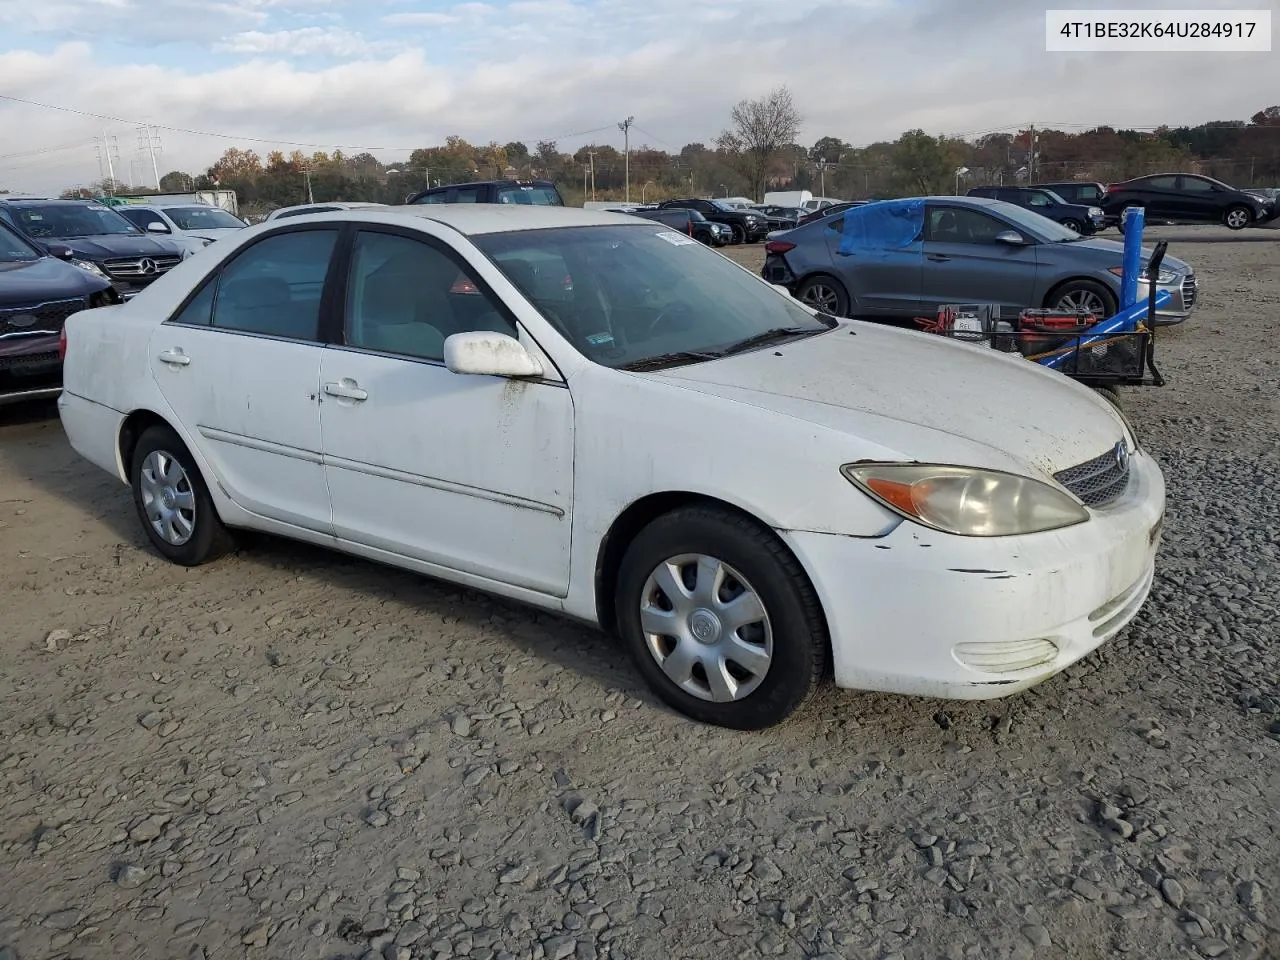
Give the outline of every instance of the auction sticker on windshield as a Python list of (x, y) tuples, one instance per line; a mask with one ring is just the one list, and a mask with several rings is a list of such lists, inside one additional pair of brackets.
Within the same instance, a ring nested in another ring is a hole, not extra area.
[(674, 245), (682, 245), (693, 244), (697, 242), (695, 239), (686, 235), (672, 231), (664, 231), (656, 234), (660, 238)]

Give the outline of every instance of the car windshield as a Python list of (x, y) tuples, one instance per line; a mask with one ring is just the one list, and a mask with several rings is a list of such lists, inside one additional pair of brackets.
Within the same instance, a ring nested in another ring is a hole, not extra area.
[(550, 205), (563, 206), (562, 201), (555, 189), (551, 187), (535, 186), (519, 186), (500, 189), (497, 194), (499, 203), (534, 205)]
[(1060, 194), (1052, 190), (1045, 189), (1040, 192), (1047, 195), (1053, 203), (1061, 205), (1068, 205), (1068, 201), (1063, 198)]
[(41, 239), (50, 238), (67, 238), (106, 235), (138, 234), (143, 232), (119, 214), (105, 207), (75, 204), (51, 205), (27, 205), (16, 207), (12, 211), (23, 231), (29, 236)]
[(0, 221), (0, 262), (15, 262), (36, 260), (41, 256), (40, 252)]
[(244, 223), (229, 213), (219, 208), (210, 206), (195, 206), (191, 207), (164, 208), (164, 213), (182, 230), (217, 229), (239, 229), (245, 227)]
[(737, 205), (728, 201), (722, 200), (717, 200), (713, 199), (711, 202), (717, 207), (722, 210), (733, 212), (739, 211), (740, 207)]
[(1080, 239), (1080, 234), (1028, 208), (1021, 207), (1011, 203), (999, 202), (998, 214), (1021, 229), (1026, 229), (1047, 242), (1056, 242)]
[(835, 320), (819, 318), (735, 264), (682, 233), (645, 222), (637, 225), (559, 228), (480, 235), (472, 240), (580, 353), (599, 364), (615, 368), (665, 365), (711, 358), (748, 340), (796, 337), (819, 333), (833, 327)]

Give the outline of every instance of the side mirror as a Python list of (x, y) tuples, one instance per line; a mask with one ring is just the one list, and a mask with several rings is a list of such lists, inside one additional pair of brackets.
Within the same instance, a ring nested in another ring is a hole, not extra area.
[(1025, 245), (1025, 241), (1021, 234), (1016, 231), (1010, 230), (1006, 230), (996, 234), (994, 238), (995, 242), (1013, 246), (1020, 246)]
[(544, 371), (540, 362), (514, 338), (503, 333), (483, 331), (454, 334), (444, 340), (444, 360), (446, 368), (454, 373), (475, 375), (509, 377), (535, 377), (543, 375)]
[(73, 259), (75, 255), (74, 251), (68, 246), (60, 244), (53, 244), (46, 247), (51, 256), (65, 261)]
[(167, 225), (158, 221), (149, 222), (146, 228), (146, 231), (152, 233), (170, 233), (171, 231)]

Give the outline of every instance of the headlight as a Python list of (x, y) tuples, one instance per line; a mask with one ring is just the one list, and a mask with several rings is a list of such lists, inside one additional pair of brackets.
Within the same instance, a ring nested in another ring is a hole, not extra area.
[(999, 471), (944, 465), (893, 463), (853, 464), (840, 467), (845, 477), (882, 504), (906, 518), (937, 530), (960, 536), (989, 537), (1028, 534), (1070, 526), (1090, 519), (1087, 510), (1068, 494), (1045, 483), (1033, 479)]
[(110, 280), (109, 276), (100, 268), (97, 265), (90, 261), (79, 259), (71, 259), (69, 263), (104, 280)]
[(1088, 208), (1088, 213), (1091, 218), (1097, 218), (1105, 216), (1104, 212), (1101, 207), (1092, 206)]
[[(1181, 274), (1169, 269), (1160, 269), (1156, 283), (1161, 284), (1168, 284), (1179, 282), (1181, 278)], [(1123, 267), (1109, 268), (1109, 272), (1118, 277), (1123, 277)], [(1145, 268), (1139, 273), (1139, 280), (1146, 282), (1149, 278)]]

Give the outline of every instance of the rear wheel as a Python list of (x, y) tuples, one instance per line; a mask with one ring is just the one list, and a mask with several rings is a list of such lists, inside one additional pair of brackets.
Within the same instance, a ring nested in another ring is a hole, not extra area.
[(848, 317), (850, 300), (847, 290), (837, 279), (827, 275), (816, 275), (806, 279), (796, 288), (796, 298), (823, 312), (836, 317)]
[(1239, 230), (1249, 226), (1253, 219), (1253, 213), (1249, 208), (1243, 205), (1237, 205), (1229, 208), (1224, 215), (1224, 223), (1230, 229), (1235, 230)]
[(232, 538), (218, 516), (205, 483), (190, 453), (175, 432), (167, 426), (152, 426), (142, 433), (133, 455), (130, 475), (136, 509), (145, 532), (153, 545), (167, 560), (186, 566), (196, 566), (217, 558), (233, 548)]
[(747, 518), (713, 507), (687, 507), (658, 518), (640, 533), (627, 550), (617, 580), (618, 630), (649, 686), (671, 707), (701, 722), (743, 730), (761, 729), (784, 721), (808, 698), (826, 668), (829, 643), (819, 601), (801, 567), (773, 533)]
[(1102, 319), (1113, 315), (1118, 308), (1116, 298), (1104, 285), (1092, 280), (1080, 279), (1069, 281), (1055, 289), (1046, 299), (1045, 306), (1048, 308), (1073, 312), (1084, 310)]

